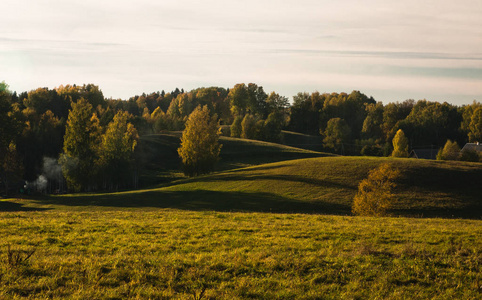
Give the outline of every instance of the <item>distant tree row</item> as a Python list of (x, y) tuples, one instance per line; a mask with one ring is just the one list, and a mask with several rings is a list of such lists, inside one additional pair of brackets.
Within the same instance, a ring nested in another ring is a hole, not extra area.
[(478, 102), (460, 107), (447, 103), (407, 100), (401, 103), (389, 103), (385, 105), (355, 90), (352, 94), (339, 93), (341, 94), (300, 93), (294, 97), (294, 102), (290, 111), (290, 120), (288, 128), (293, 131), (310, 134), (321, 134), (325, 147), (329, 148), (338, 153), (342, 151), (347, 154), (380, 155), (388, 156), (392, 151), (392, 140), (398, 130), (402, 129), (408, 139), (409, 148), (433, 148), (438, 149), (444, 145), (447, 140), (454, 140), (461, 144), (468, 142), (482, 141), (482, 105)]
[[(444, 103), (408, 100), (384, 105), (357, 91), (350, 93), (297, 93), (291, 105), (287, 98), (274, 92), (267, 94), (262, 87), (253, 83), (236, 85), (229, 89), (218, 87), (199, 88), (187, 92), (179, 88), (167, 93), (163, 91), (135, 96), (126, 100), (105, 98), (99, 87), (93, 84), (60, 86), (54, 89), (40, 88), (19, 94), (10, 91), (5, 83), (0, 83), (0, 176), (5, 192), (10, 184), (20, 180), (35, 181), (46, 171), (46, 158), (60, 159), (64, 175), (71, 189), (79, 190), (99, 188), (111, 189), (135, 184), (134, 158), (137, 136), (152, 133), (183, 130), (190, 114), (199, 106), (206, 108), (212, 116), (216, 115), (225, 135), (235, 137), (280, 142), (283, 138), (282, 129), (318, 136), (323, 143), (324, 150), (349, 155), (391, 155), (393, 148), (392, 140), (400, 128), (407, 138), (409, 148), (442, 148), (448, 139), (462, 145), (468, 142), (482, 141), (482, 104), (474, 101), (471, 105), (460, 106)], [(130, 172), (128, 176), (117, 170), (115, 165)], [(115, 152), (120, 142), (122, 150)], [(83, 125), (74, 125), (81, 120)]]

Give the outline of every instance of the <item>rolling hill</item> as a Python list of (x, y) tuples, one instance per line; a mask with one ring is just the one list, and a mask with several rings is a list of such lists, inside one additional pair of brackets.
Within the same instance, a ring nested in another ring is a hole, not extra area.
[(96, 208), (117, 209), (137, 207), (142, 209), (159, 208), (171, 208), (185, 210), (239, 211), (297, 213), (312, 213), (346, 215), (350, 215), (352, 199), (357, 190), (358, 183), (365, 178), (370, 170), (385, 162), (389, 162), (401, 171), (401, 176), (397, 183), (397, 201), (391, 211), (392, 215), (399, 216), (480, 218), (482, 213), (482, 184), (482, 164), (472, 163), (365, 157), (339, 157), (320, 157), (285, 161), (223, 171), (209, 175), (172, 181), (161, 185), (156, 188), (108, 194), (81, 194), (57, 196), (28, 203), (29, 205), (79, 207), (91, 206)]
[[(252, 140), (227, 137), (221, 136), (219, 141), (222, 145), (220, 160), (216, 167), (216, 171), (222, 171), (267, 163), (296, 159), (315, 157), (334, 156), (333, 154), (313, 151), (274, 143)], [(169, 133), (146, 135), (140, 138), (137, 154), (141, 167), (141, 181), (142, 186), (150, 186), (155, 184), (168, 182), (177, 179), (182, 178), (183, 174), (180, 170), (181, 163), (177, 153), (180, 143), (181, 132), (171, 132)]]

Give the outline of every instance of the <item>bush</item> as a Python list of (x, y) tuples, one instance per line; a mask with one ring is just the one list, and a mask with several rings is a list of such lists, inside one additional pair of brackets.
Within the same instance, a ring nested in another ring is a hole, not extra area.
[(478, 151), (472, 150), (466, 150), (468, 149), (461, 151), (460, 159), (461, 161), (476, 162), (482, 161), (482, 155), (477, 152)]
[(354, 198), (352, 209), (352, 212), (357, 215), (370, 216), (384, 216), (391, 205), (394, 197), (393, 192), (394, 187), (396, 186), (394, 182), (399, 176), (399, 170), (386, 163), (381, 165), (376, 169), (369, 172), (368, 178), (361, 181), (358, 187), (358, 192)]

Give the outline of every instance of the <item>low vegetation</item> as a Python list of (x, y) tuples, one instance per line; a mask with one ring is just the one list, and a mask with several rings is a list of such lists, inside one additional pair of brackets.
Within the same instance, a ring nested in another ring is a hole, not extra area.
[[(100, 211), (93, 205), (80, 211), (56, 210), (0, 213), (0, 298), (23, 298), (124, 299), (128, 298), (159, 299), (207, 299), (277, 299), (363, 298), (376, 299), (399, 298), (422, 299), (432, 298), (453, 299), (475, 299), (481, 296), (482, 227), (479, 221), (471, 220), (375, 218), (290, 214), (201, 212), (164, 209), (136, 209)], [(10, 263), (8, 256), (15, 252), (23, 257), (16, 263)]]
[(357, 215), (368, 216), (385, 216), (387, 211), (393, 204), (395, 196), (393, 192), (395, 186), (395, 181), (400, 174), (399, 170), (394, 168), (386, 162), (377, 168), (370, 171), (368, 177), (360, 182), (358, 187), (358, 191), (354, 198), (352, 208), (352, 212)]

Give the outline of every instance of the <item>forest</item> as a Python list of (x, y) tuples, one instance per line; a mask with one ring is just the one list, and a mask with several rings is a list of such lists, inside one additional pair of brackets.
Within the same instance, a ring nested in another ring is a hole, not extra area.
[[(347, 93), (299, 93), (291, 100), (275, 92), (266, 93), (262, 86), (253, 83), (236, 85), (232, 88), (204, 87), (188, 91), (177, 88), (169, 93), (164, 91), (134, 96), (126, 100), (106, 98), (99, 86), (93, 84), (75, 85), (62, 85), (54, 89), (40, 88), (19, 93), (10, 91), (8, 86), (4, 81), (0, 86), (0, 176), (4, 193), (15, 190), (20, 186), (53, 182), (61, 189), (72, 191), (113, 190), (138, 187), (138, 155), (136, 148), (139, 136), (167, 131), (183, 131), (188, 116), (199, 106), (206, 106), (212, 115), (219, 119), (223, 135), (227, 136), (283, 143), (283, 131), (290, 131), (318, 137), (323, 145), (323, 151), (344, 155), (389, 156), (393, 151), (392, 140), (400, 128), (408, 139), (409, 149), (441, 149), (449, 140), (461, 146), (468, 142), (482, 142), (482, 104), (474, 100), (470, 105), (457, 106), (446, 102), (442, 103), (423, 100), (410, 100), (385, 104), (358, 91)], [(472, 161), (481, 159), (476, 155), (466, 155), (463, 159)], [(65, 177), (66, 187), (62, 186)]]

